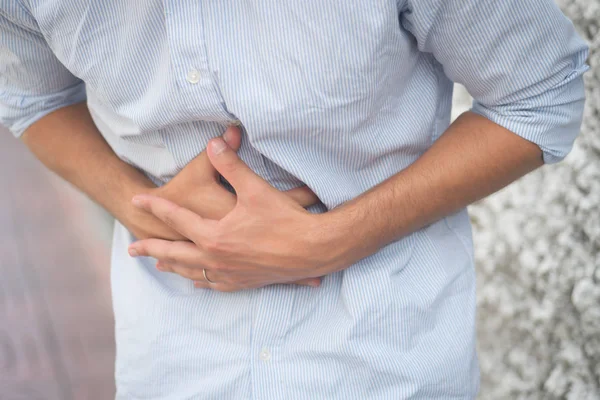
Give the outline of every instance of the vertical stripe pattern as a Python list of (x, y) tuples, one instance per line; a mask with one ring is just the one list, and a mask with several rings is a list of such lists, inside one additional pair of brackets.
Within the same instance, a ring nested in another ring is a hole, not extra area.
[[(551, 0), (300, 0), (218, 0), (93, 1), (89, 0), (0, 0), (0, 121), (19, 137), (31, 124), (57, 108), (86, 100), (98, 128), (119, 157), (145, 171), (158, 185), (166, 183), (231, 123), (242, 124), (244, 137), (239, 154), (250, 167), (277, 189), (286, 190), (306, 183), (324, 203), (310, 210), (322, 213), (357, 196), (410, 165), (427, 150), (449, 125), (453, 81), (462, 83), (474, 97), (473, 110), (541, 147), (546, 163), (558, 162), (568, 153), (579, 130), (584, 97), (581, 75), (586, 71), (587, 47)], [(116, 379), (119, 399), (474, 399), (480, 384), (475, 346), (475, 286), (471, 232), (466, 209), (392, 243), (344, 271), (325, 277), (321, 288), (276, 285), (229, 294), (194, 288), (192, 283), (176, 275), (157, 272), (152, 259), (130, 259), (125, 252), (133, 237), (117, 222), (113, 244), (112, 285), (117, 341)]]

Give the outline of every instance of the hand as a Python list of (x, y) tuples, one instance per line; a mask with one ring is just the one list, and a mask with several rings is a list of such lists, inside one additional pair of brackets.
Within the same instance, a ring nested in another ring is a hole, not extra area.
[[(148, 189), (146, 193), (169, 200), (192, 211), (205, 218), (214, 219), (220, 219), (233, 209), (236, 203), (236, 195), (228, 191), (219, 180), (219, 174), (210, 162), (205, 150), (184, 167), (176, 176), (163, 186)], [(137, 239), (156, 238), (171, 240), (188, 240), (184, 236), (168, 227), (152, 216), (145, 213), (140, 213), (140, 209), (133, 208), (130, 212), (127, 225)], [(320, 199), (308, 188), (304, 186), (283, 192), (288, 196), (304, 207), (318, 203)], [(241, 144), (241, 133), (238, 127), (229, 127), (222, 137), (234, 151), (238, 150)]]
[[(172, 271), (195, 281), (197, 287), (210, 288), (221, 291), (233, 291), (301, 280), (317, 286), (320, 276), (348, 266), (345, 256), (345, 243), (340, 241), (341, 235), (327, 223), (326, 214), (311, 214), (294, 200), (271, 186), (245, 165), (222, 139), (216, 138), (209, 143), (208, 157), (212, 165), (236, 189), (237, 197), (234, 209), (220, 220), (204, 218), (186, 208), (162, 198), (146, 195), (136, 196), (133, 203), (150, 212), (193, 242), (172, 242), (156, 239), (143, 240), (130, 245), (130, 254), (154, 257), (159, 260), (159, 267), (166, 271)], [(203, 271), (206, 267), (208, 279), (216, 283), (210, 284), (204, 279)]]
[[(236, 205), (236, 195), (226, 189), (219, 180), (219, 172), (212, 166), (205, 149), (181, 170), (176, 176), (163, 186), (152, 190), (150, 194), (169, 200), (194, 212), (204, 218), (219, 220), (227, 215)], [(318, 203), (319, 199), (308, 187), (304, 186), (283, 192), (303, 207), (307, 207)], [(223, 138), (232, 150), (237, 152), (241, 144), (241, 133), (238, 127), (229, 127), (224, 134)]]

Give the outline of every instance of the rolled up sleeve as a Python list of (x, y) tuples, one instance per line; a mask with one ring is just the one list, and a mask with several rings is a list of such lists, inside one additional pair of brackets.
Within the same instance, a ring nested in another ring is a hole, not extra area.
[(53, 54), (34, 20), (25, 8), (16, 1), (0, 1), (0, 123), (8, 128), (17, 138), (32, 124), (49, 113), (60, 108), (86, 100), (85, 85), (68, 71)]
[(405, 0), (401, 16), (403, 26), (415, 36), (420, 50), (431, 55), (440, 65), (448, 78), (465, 86), (474, 99), (472, 111), (481, 115), (539, 146), (542, 150), (545, 164), (561, 161), (570, 151), (581, 126), (585, 96), (582, 74), (587, 70), (588, 45), (576, 33), (572, 24), (551, 0)]

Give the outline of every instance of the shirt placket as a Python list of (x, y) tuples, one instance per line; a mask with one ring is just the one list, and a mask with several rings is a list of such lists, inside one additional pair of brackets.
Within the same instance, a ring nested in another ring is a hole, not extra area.
[(269, 285), (259, 290), (259, 293), (255, 302), (255, 319), (251, 344), (252, 386), (252, 399), (258, 400), (286, 398), (286, 383), (280, 367), (285, 353), (285, 338), (290, 326), (295, 296), (294, 285)]
[(182, 108), (188, 112), (190, 117), (206, 120), (225, 121), (230, 120), (231, 116), (226, 110), (222, 99), (215, 85), (214, 78), (211, 73), (206, 48), (205, 30), (202, 10), (203, 2), (196, 0), (164, 0), (164, 6), (165, 22), (169, 40), (168, 45), (174, 72), (177, 76), (176, 80), (181, 94)]

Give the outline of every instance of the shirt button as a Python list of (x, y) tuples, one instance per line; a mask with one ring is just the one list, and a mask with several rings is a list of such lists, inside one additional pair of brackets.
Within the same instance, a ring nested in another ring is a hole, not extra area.
[(230, 121), (230, 125), (233, 126), (239, 126), (241, 125), (241, 121), (237, 119)]
[(271, 353), (268, 348), (263, 348), (259, 354), (259, 358), (263, 361), (266, 362), (270, 360), (271, 358)]
[(200, 75), (198, 71), (196, 70), (190, 70), (188, 73), (186, 78), (189, 83), (194, 84), (198, 83), (200, 79)]

